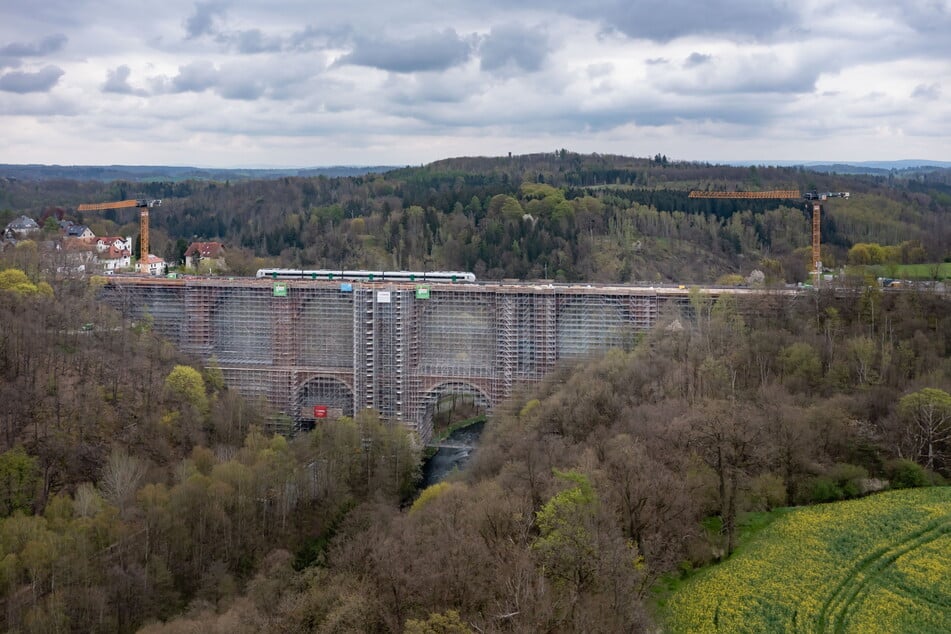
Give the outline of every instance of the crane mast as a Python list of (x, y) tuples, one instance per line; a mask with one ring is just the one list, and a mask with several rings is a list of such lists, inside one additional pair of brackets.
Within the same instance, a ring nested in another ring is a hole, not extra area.
[(79, 204), (77, 211), (98, 211), (133, 207), (140, 208), (140, 259), (138, 265), (140, 272), (148, 274), (149, 246), (149, 209), (163, 204), (161, 199), (128, 199), (128, 200), (100, 203)]
[(822, 274), (821, 251), (821, 202), (830, 198), (850, 198), (850, 192), (820, 192), (812, 191), (801, 194), (796, 190), (772, 190), (753, 192), (705, 191), (694, 190), (688, 194), (688, 198), (737, 199), (804, 199), (812, 202), (812, 273), (815, 278), (815, 285), (818, 289)]

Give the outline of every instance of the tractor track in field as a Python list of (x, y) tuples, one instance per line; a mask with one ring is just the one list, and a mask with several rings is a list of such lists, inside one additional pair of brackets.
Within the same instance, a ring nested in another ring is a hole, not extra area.
[(818, 617), (816, 631), (820, 633), (831, 632), (838, 634), (844, 632), (850, 615), (854, 608), (862, 603), (859, 599), (866, 594), (880, 572), (884, 570), (900, 557), (951, 532), (951, 514), (936, 519), (918, 530), (908, 534), (898, 541), (877, 549), (860, 560), (837, 586), (823, 604)]

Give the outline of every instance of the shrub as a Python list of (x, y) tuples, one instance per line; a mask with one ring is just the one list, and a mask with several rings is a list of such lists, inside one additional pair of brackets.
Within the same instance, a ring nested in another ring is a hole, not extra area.
[(931, 484), (930, 479), (927, 472), (924, 468), (913, 461), (906, 459), (897, 459), (889, 462), (886, 466), (886, 473), (890, 483), (890, 487), (895, 489), (923, 487)]

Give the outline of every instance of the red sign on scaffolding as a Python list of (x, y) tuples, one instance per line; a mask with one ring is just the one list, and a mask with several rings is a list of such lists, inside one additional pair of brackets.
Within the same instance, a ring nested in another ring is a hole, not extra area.
[(315, 405), (313, 409), (314, 418), (317, 419), (327, 418), (328, 414), (328, 407), (325, 405)]

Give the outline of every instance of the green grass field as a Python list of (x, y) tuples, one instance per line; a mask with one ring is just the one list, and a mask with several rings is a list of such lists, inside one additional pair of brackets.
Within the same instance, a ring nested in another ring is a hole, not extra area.
[(863, 499), (789, 510), (750, 537), (728, 561), (701, 571), (679, 584), (661, 608), (668, 632), (785, 632), (938, 633), (951, 632), (951, 486), (880, 493)]
[(942, 280), (951, 279), (951, 263), (946, 262), (942, 263), (918, 264), (876, 265), (867, 267), (873, 275), (877, 277), (889, 277), (895, 279), (922, 280), (934, 280), (937, 273), (937, 280)]

